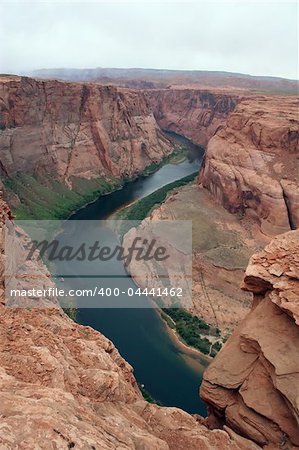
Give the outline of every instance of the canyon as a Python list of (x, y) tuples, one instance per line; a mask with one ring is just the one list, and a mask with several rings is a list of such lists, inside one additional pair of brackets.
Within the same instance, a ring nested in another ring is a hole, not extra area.
[[(122, 180), (131, 180), (143, 171), (160, 163), (173, 151), (174, 145), (163, 132), (163, 126), (193, 138), (193, 134), (187, 131), (193, 128), (202, 130), (195, 140), (204, 145), (215, 131), (218, 125), (223, 122), (236, 103), (236, 95), (231, 98), (230, 94), (177, 89), (173, 91), (155, 90), (151, 92), (114, 86), (105, 86), (95, 83), (70, 83), (53, 80), (42, 81), (24, 77), (8, 76), (0, 78), (0, 169), (1, 177), (6, 183), (6, 198), (14, 209), (19, 209), (19, 217), (30, 218), (37, 214), (41, 218), (62, 217), (64, 212), (59, 210), (58, 203), (63, 201), (70, 212), (100, 195), (118, 187)], [(165, 119), (159, 109), (161, 96), (170, 109)], [(180, 117), (186, 115), (187, 119), (180, 124)], [(182, 106), (172, 108), (176, 104)]]
[(143, 97), (136, 92), (114, 87), (86, 84), (66, 83), (55, 81), (40, 81), (28, 78), (8, 77), (0, 79), (1, 113), (1, 165), (2, 175), (12, 175), (18, 172), (43, 175), (49, 174), (63, 182), (71, 189), (75, 189), (76, 179), (81, 177), (85, 179), (133, 176), (151, 162), (159, 160), (171, 151), (170, 143), (164, 136), (158, 126)]
[(219, 126), (225, 123), (227, 117), (234, 109), (241, 96), (233, 91), (229, 92), (223, 91), (219, 89), (209, 90), (193, 89), (181, 87), (170, 89), (164, 89), (146, 90), (145, 95), (157, 121), (161, 128), (173, 131), (177, 133), (185, 136), (194, 142), (205, 146), (209, 140), (215, 133)]
[[(273, 97), (247, 96), (238, 100), (237, 104), (228, 117), (227, 121), (219, 126), (208, 143), (202, 167), (198, 180), (199, 187), (187, 187), (170, 194), (167, 200), (152, 213), (152, 217), (158, 219), (186, 219), (192, 216), (193, 224), (194, 273), (193, 278), (193, 311), (208, 322), (217, 326), (225, 333), (230, 332), (249, 309), (250, 301), (245, 294), (240, 294), (239, 288), (249, 257), (267, 244), (272, 236), (298, 227), (299, 157), (299, 144), (298, 99), (294, 97)], [(190, 109), (182, 107), (183, 101), (177, 105), (174, 101), (172, 109), (160, 119), (163, 125), (171, 127), (174, 122), (180, 124), (180, 114), (175, 112), (181, 109), (181, 116), (186, 117)], [(203, 136), (200, 126), (201, 110), (198, 108), (200, 121), (196, 123), (191, 121), (194, 142), (202, 142)], [(183, 129), (175, 128), (184, 133), (188, 123), (183, 121)], [(225, 215), (223, 207), (230, 213)], [(232, 110), (227, 104), (226, 111)]]
[[(156, 162), (169, 153), (173, 147), (162, 131), (163, 127), (183, 134), (199, 143), (204, 145), (236, 105), (237, 95), (187, 89), (142, 91), (89, 83), (69, 83), (53, 80), (44, 81), (12, 76), (0, 78), (0, 87), (1, 171), (2, 175), (12, 175), (18, 172), (45, 174), (49, 173), (65, 183), (70, 189), (75, 189), (74, 178), (117, 177), (132, 177), (152, 162)], [(26, 155), (21, 153), (26, 147)]]
[[(91, 328), (79, 325), (68, 317), (53, 300), (48, 299), (46, 309), (21, 309), (5, 307), (5, 296), (4, 273), (5, 268), (4, 241), (5, 226), (12, 226), (10, 208), (0, 199), (0, 303), (1, 325), (0, 363), (1, 415), (0, 442), (2, 448), (9, 449), (41, 448), (62, 449), (74, 448), (85, 449), (139, 449), (150, 450), (209, 449), (258, 450), (258, 446), (234, 433), (231, 429), (210, 431), (204, 424), (203, 418), (190, 415), (177, 408), (167, 408), (146, 402), (141, 395), (131, 367), (121, 356), (110, 340)], [(42, 265), (38, 279), (27, 279), (26, 283), (45, 289), (53, 286), (48, 270)], [(18, 264), (23, 264), (27, 254), (24, 248), (26, 236), (20, 231), (19, 241)]]
[(134, 177), (148, 166), (155, 164), (171, 153), (173, 145), (163, 133), (163, 128), (187, 136), (196, 143), (207, 146), (204, 168), (198, 181), (213, 194), (217, 201), (231, 212), (245, 214), (258, 220), (265, 234), (276, 234), (298, 226), (298, 209), (299, 195), (297, 175), (298, 167), (298, 99), (294, 97), (244, 95), (235, 90), (230, 91), (218, 89), (210, 90), (179, 87), (168, 89), (136, 90), (113, 86), (105, 86), (94, 83), (69, 83), (53, 80), (45, 81), (13, 76), (0, 78), (0, 141), (1, 151), (0, 158), (1, 178), (29, 175), (37, 177), (40, 183), (53, 189), (53, 178), (73, 192), (81, 193), (85, 188), (98, 186), (104, 181)]
[[(0, 442), (8, 448), (21, 448), (20, 435), (28, 448), (43, 441), (45, 434), (60, 448), (77, 448), (220, 449), (296, 448), (298, 441), (298, 343), (298, 289), (299, 239), (298, 228), (299, 193), (298, 100), (295, 96), (263, 95), (242, 89), (199, 88), (178, 85), (167, 88), (135, 89), (85, 82), (70, 83), (53, 80), (36, 80), (25, 77), (0, 77), (0, 170), (4, 198), (16, 212), (22, 204), (29, 209), (28, 194), (33, 179), (38, 182), (36, 197), (53, 190), (60, 194), (77, 193), (85, 201), (84, 192), (87, 187), (94, 193), (103, 182), (134, 178), (151, 164), (157, 164), (172, 152), (173, 144), (162, 130), (171, 130), (207, 147), (203, 166), (197, 182), (170, 193), (165, 202), (151, 212), (151, 219), (193, 219), (193, 313), (219, 327), (225, 336), (235, 330), (204, 374), (201, 395), (209, 406), (207, 419), (189, 415), (176, 408), (167, 408), (147, 403), (140, 393), (130, 365), (123, 360), (112, 343), (98, 332), (74, 323), (58, 308), (35, 312), (1, 308), (1, 389), (6, 398), (2, 405), (3, 425)], [(5, 220), (13, 220), (9, 206), (1, 200), (1, 234)], [(0, 272), (2, 304), (4, 300), (3, 272), (4, 268), (3, 233), (1, 236)], [(51, 285), (50, 273), (43, 267), (40, 282), (41, 286)], [(32, 418), (35, 427), (28, 427), (27, 416)], [(244, 277), (243, 290), (238, 289)]]

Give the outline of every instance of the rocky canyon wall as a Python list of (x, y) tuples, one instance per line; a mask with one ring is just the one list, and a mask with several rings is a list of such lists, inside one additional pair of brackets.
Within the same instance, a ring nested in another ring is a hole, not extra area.
[(184, 135), (195, 143), (205, 146), (209, 140), (215, 133), (219, 126), (224, 124), (229, 114), (233, 111), (241, 97), (233, 92), (227, 92), (215, 89), (210, 90), (202, 89), (193, 89), (176, 87), (172, 89), (155, 89), (145, 91), (145, 96), (154, 114), (157, 121), (161, 127), (175, 132)]
[(36, 174), (57, 179), (75, 190), (82, 180), (134, 177), (148, 165), (159, 161), (172, 150), (173, 146), (163, 133), (161, 127), (184, 135), (197, 143), (208, 146), (200, 180), (203, 186), (211, 191), (218, 201), (231, 212), (244, 213), (260, 221), (265, 234), (276, 234), (298, 226), (299, 221), (298, 154), (298, 100), (294, 97), (258, 97), (254, 96), (242, 97), (236, 91), (195, 89), (180, 87), (165, 89), (136, 90), (90, 83), (70, 83), (52, 80), (44, 81), (12, 76), (0, 78), (0, 176), (13, 176), (17, 173)]
[(187, 89), (136, 90), (90, 83), (75, 83), (52, 80), (43, 81), (24, 77), (0, 77), (0, 166), (1, 174), (10, 176), (17, 172), (51, 174), (63, 181), (72, 189), (73, 178), (117, 177), (134, 176), (152, 162), (157, 162), (172, 150), (172, 145), (162, 132), (162, 127), (184, 135), (198, 143), (205, 145), (235, 107), (239, 99), (238, 95), (205, 90)]
[[(5, 260), (4, 237), (4, 223), (12, 227), (12, 218), (8, 207), (0, 198), (0, 389), (1, 393), (0, 412), (1, 417), (0, 438), (0, 447), (7, 450), (40, 449), (60, 449), (113, 450), (117, 448), (125, 450), (192, 450), (196, 449), (215, 450), (259, 450), (256, 445), (234, 433), (231, 429), (210, 431), (202, 424), (203, 418), (190, 415), (180, 409), (162, 407), (146, 402), (139, 391), (131, 366), (122, 358), (112, 342), (91, 328), (79, 325), (73, 321), (57, 307), (57, 302), (52, 298), (54, 308), (48, 302), (47, 309), (25, 309), (9, 308), (5, 306), (5, 289), (4, 268)], [(53, 286), (48, 270), (41, 263), (38, 277), (26, 278), (29, 288), (46, 289)], [(26, 235), (18, 228), (19, 246), (17, 264), (24, 264), (27, 254), (24, 250)]]
[(204, 163), (200, 175), (199, 182), (212, 193), (216, 200), (232, 213), (238, 212), (259, 221), (263, 232), (272, 235), (281, 233), (299, 227), (299, 143), (299, 127), (298, 114), (299, 100), (295, 97), (253, 97), (242, 100), (229, 117), (225, 125), (219, 128), (215, 135), (209, 142)]
[(24, 77), (1, 77), (0, 82), (0, 167), (2, 175), (12, 175), (17, 172), (50, 174), (64, 182), (72, 189), (73, 178), (119, 177), (134, 176), (152, 162), (157, 162), (172, 150), (172, 145), (161, 131), (141, 92), (114, 87), (91, 84), (58, 82), (54, 80), (40, 81)]
[(275, 448), (292, 448), (299, 445), (299, 295), (299, 231), (295, 230), (277, 237), (261, 252), (252, 257), (246, 271), (243, 288), (253, 293), (253, 303), (252, 310), (241, 323), (229, 339), (225, 346), (205, 372), (200, 395), (209, 405), (209, 418), (210, 426), (220, 426), (225, 423), (239, 433), (262, 445), (271, 445)]

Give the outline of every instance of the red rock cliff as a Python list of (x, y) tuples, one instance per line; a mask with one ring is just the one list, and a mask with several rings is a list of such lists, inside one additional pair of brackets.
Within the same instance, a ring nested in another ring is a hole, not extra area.
[(263, 231), (267, 234), (276, 234), (299, 227), (299, 187), (298, 183), (299, 163), (299, 130), (298, 111), (299, 103), (297, 97), (261, 97), (243, 99), (229, 117), (226, 124), (218, 130), (215, 136), (210, 140), (207, 148), (205, 161), (199, 179), (203, 186), (208, 189), (221, 204), (231, 212), (246, 212), (248, 216), (253, 217), (259, 221)]
[(203, 89), (191, 89), (178, 87), (171, 89), (151, 90), (145, 91), (145, 95), (154, 113), (156, 119), (161, 127), (183, 135), (195, 142), (205, 146), (209, 140), (215, 133), (217, 129), (220, 125), (224, 124), (228, 116), (234, 109), (240, 98), (239, 94), (217, 90), (216, 88), (211, 90)]
[(152, 162), (156, 162), (172, 150), (172, 146), (161, 131), (141, 92), (116, 87), (93, 84), (68, 83), (55, 81), (40, 81), (23, 77), (1, 77), (0, 83), (0, 167), (2, 175), (10, 175), (18, 171), (29, 173), (36, 171), (40, 174), (45, 172), (52, 173), (71, 187), (72, 177), (90, 178), (111, 176), (120, 177), (134, 175)]
[(201, 389), (201, 396), (210, 406), (210, 424), (219, 425), (225, 423), (241, 434), (262, 445), (270, 444), (278, 448), (290, 449), (292, 445), (299, 446), (299, 229), (277, 237), (261, 252), (252, 257), (245, 274), (244, 289), (254, 293), (252, 310), (242, 322), (204, 374), (204, 379)]
[[(259, 450), (254, 444), (238, 436), (229, 428), (226, 432), (219, 430), (211, 432), (202, 423), (202, 418), (192, 416), (177, 408), (167, 408), (147, 403), (141, 396), (131, 366), (122, 358), (112, 342), (91, 328), (76, 324), (58, 308), (38, 309), (18, 309), (5, 307), (4, 252), (4, 222), (8, 220), (11, 226), (11, 216), (8, 206), (0, 199), (0, 389), (1, 393), (0, 412), (1, 419), (0, 436), (0, 447), (7, 450), (39, 449), (43, 450), (54, 449), (114, 450), (118, 448), (125, 450), (192, 450), (196, 449), (215, 450)], [(28, 286), (47, 289), (53, 285), (46, 267), (40, 267), (39, 278), (27, 279)], [(26, 254), (22, 248), (23, 236), (20, 232), (19, 264), (23, 263)]]
[(142, 91), (102, 85), (94, 83), (75, 83), (52, 80), (40, 81), (28, 77), (0, 77), (0, 169), (2, 175), (11, 175), (17, 172), (34, 173), (51, 173), (71, 187), (73, 177), (86, 178), (105, 177), (110, 176), (119, 177), (135, 175), (147, 165), (158, 161), (172, 149), (172, 145), (163, 134), (160, 127), (168, 129), (184, 135), (198, 143), (205, 145), (235, 107), (239, 99), (238, 95), (215, 90), (189, 89), (180, 88)]

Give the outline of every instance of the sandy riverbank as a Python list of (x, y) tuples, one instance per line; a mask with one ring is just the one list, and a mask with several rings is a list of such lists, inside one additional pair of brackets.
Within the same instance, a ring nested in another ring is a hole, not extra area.
[(213, 358), (200, 352), (199, 350), (184, 343), (176, 331), (176, 330), (172, 329), (163, 318), (159, 309), (156, 309), (156, 313), (160, 316), (162, 320), (165, 325), (165, 328), (169, 336), (172, 340), (177, 348), (181, 350), (181, 356), (185, 361), (188, 364), (194, 368), (194, 369), (199, 370), (201, 374), (205, 369), (211, 362)]

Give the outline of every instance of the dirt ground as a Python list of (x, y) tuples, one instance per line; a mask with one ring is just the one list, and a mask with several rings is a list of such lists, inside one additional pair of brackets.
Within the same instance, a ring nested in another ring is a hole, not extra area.
[(221, 329), (224, 335), (231, 332), (249, 310), (251, 303), (251, 295), (240, 289), (245, 269), (248, 263), (250, 256), (258, 250), (263, 248), (268, 241), (267, 237), (261, 234), (258, 227), (253, 223), (237, 215), (233, 215), (216, 203), (211, 195), (204, 189), (194, 183), (172, 192), (168, 197), (165, 202), (153, 211), (151, 216), (157, 219), (192, 220), (193, 238), (193, 305), (192, 312), (201, 317), (207, 322), (217, 326)]

